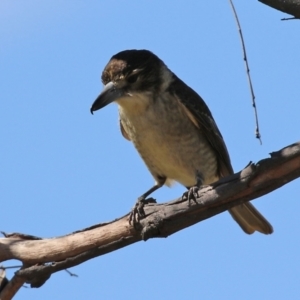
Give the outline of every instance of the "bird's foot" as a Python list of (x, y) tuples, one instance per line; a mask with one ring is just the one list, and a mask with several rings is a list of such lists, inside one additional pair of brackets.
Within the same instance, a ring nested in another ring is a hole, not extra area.
[(139, 197), (132, 210), (129, 215), (129, 224), (135, 226), (139, 221), (140, 220), (145, 217), (145, 215), (144, 206), (150, 203), (156, 203), (156, 200), (152, 198), (148, 198), (146, 199), (142, 196), (143, 197)]
[(188, 191), (184, 193), (182, 197), (187, 199), (189, 203), (190, 206), (191, 202), (192, 201), (196, 203), (194, 204), (199, 204), (197, 203), (198, 191), (202, 188), (197, 186), (193, 186), (191, 187), (190, 187)]

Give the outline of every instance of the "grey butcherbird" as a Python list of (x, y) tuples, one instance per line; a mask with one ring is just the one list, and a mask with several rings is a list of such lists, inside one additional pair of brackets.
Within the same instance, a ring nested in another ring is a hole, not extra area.
[[(119, 107), (120, 125), (121, 133), (125, 138), (133, 143), (155, 180), (155, 185), (139, 198), (137, 207), (154, 191), (164, 185), (170, 185), (174, 180), (189, 188), (194, 188), (213, 183), (222, 177), (233, 174), (229, 156), (225, 143), (209, 109), (201, 97), (174, 74), (167, 67), (156, 55), (146, 50), (126, 50), (114, 55), (106, 66), (102, 74), (102, 80), (105, 85), (104, 90), (95, 101), (90, 109), (92, 113), (112, 102), (116, 102)], [(249, 202), (230, 209), (230, 214), (246, 233), (250, 234), (257, 230), (262, 233), (271, 234), (273, 230), (271, 225)], [(135, 221), (135, 213), (143, 211), (138, 209), (133, 211), (133, 218)]]

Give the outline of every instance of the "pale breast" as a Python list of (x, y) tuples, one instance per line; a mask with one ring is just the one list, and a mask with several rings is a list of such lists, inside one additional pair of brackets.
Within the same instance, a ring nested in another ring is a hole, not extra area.
[[(154, 177), (161, 176), (167, 177), (170, 180), (175, 180), (186, 186), (192, 186), (196, 184), (196, 173), (201, 174), (203, 178), (203, 184), (208, 184), (218, 179), (217, 174), (217, 160), (214, 152), (206, 139), (187, 116), (183, 110), (178, 104), (177, 100), (169, 96), (160, 97), (153, 102), (151, 98), (139, 95), (138, 97), (125, 98), (126, 103), (119, 103), (119, 108), (120, 118), (124, 128), (150, 171)], [(132, 101), (129, 105), (128, 101)], [(135, 106), (135, 110), (131, 108)]]

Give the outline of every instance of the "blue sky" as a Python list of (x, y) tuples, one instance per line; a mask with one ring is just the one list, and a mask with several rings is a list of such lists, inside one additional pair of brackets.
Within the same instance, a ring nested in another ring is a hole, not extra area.
[[(0, 94), (1, 178), (0, 182), (1, 212), (0, 230), (7, 232), (21, 232), (44, 237), (56, 237), (101, 222), (112, 220), (128, 212), (138, 196), (152, 185), (153, 180), (132, 145), (121, 136), (118, 125), (117, 106), (111, 105), (92, 116), (89, 111), (90, 106), (103, 87), (100, 78), (102, 70), (112, 55), (124, 49), (149, 49), (163, 59), (170, 69), (202, 96), (210, 108), (227, 144), (235, 171), (239, 171), (250, 162), (267, 157), (269, 153), (299, 140), (300, 117), (299, 67), (300, 31), (296, 21), (280, 22), (285, 15), (255, 1), (240, 1), (236, 6), (243, 30), (257, 102), (263, 146), (254, 137), (255, 123), (236, 24), (227, 1), (41, 1), (34, 0), (16, 1), (1, 0), (0, 5)], [(245, 235), (226, 212), (164, 239), (156, 239), (138, 243), (93, 260), (71, 269), (79, 278), (70, 277), (66, 272), (57, 273), (40, 289), (21, 289), (15, 299), (192, 299), (299, 299), (300, 262), (298, 258), (300, 229), (299, 222), (300, 201), (299, 196), (299, 179), (276, 191), (253, 202), (274, 226), (274, 235)], [(181, 195), (184, 190), (179, 184), (170, 189), (165, 187), (153, 195), (160, 202), (171, 200)], [(17, 262), (4, 262), (8, 266)]]

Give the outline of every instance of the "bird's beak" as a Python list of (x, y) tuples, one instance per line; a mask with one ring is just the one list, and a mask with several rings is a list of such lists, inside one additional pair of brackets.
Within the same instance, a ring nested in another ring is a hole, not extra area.
[(116, 100), (122, 96), (123, 96), (124, 93), (123, 93), (122, 89), (120, 89), (116, 88), (113, 82), (110, 82), (106, 84), (102, 92), (97, 98), (92, 105), (90, 110), (93, 115), (93, 112), (102, 108)]

